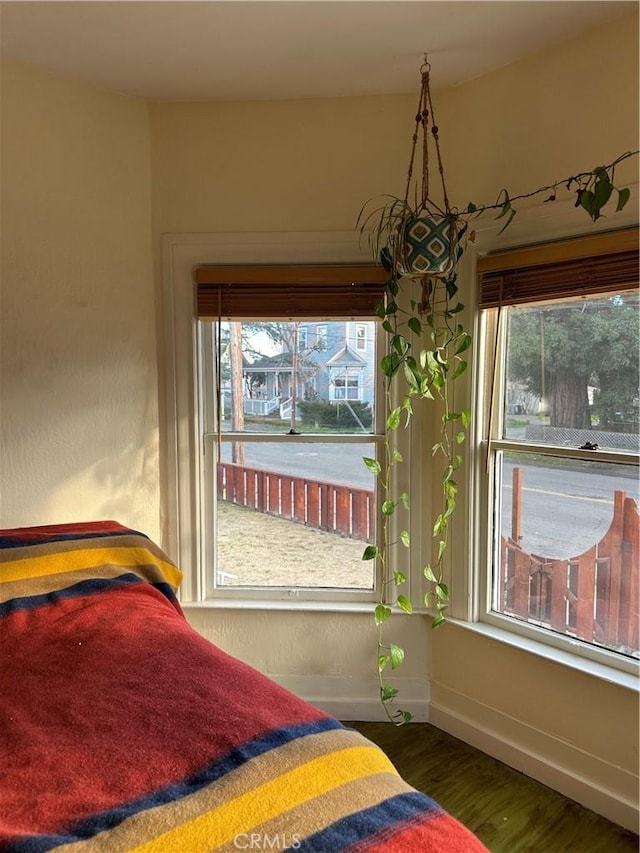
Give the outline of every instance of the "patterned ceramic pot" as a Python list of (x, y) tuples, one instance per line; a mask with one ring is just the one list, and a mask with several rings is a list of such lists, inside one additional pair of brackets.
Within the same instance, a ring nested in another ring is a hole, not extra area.
[(397, 254), (398, 260), (398, 271), (402, 276), (423, 278), (424, 276), (445, 277), (452, 271), (463, 251), (461, 242), (466, 226), (460, 227), (455, 218), (449, 217), (435, 217), (425, 214), (408, 220), (404, 225), (399, 235), (400, 250)]

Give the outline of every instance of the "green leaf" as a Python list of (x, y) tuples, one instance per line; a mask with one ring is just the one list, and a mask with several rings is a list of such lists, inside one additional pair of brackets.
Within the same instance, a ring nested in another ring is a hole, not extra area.
[(413, 719), (413, 715), (410, 712), (402, 710), (403, 711), (399, 710), (393, 717), (398, 719), (398, 723), (395, 725), (401, 726), (409, 723)]
[(509, 206), (509, 216), (507, 220), (502, 227), (498, 233), (498, 236), (502, 234), (510, 224), (515, 216), (517, 211)]
[(598, 211), (609, 201), (614, 188), (606, 172), (601, 172), (599, 178), (596, 182), (594, 189), (594, 204)]
[(454, 480), (448, 479), (444, 484), (444, 489), (446, 497), (449, 499), (455, 498), (457, 494), (458, 489), (457, 485)]
[(400, 362), (396, 356), (388, 354), (382, 357), (380, 364), (382, 370), (385, 376), (392, 377), (397, 371)]
[(377, 604), (374, 613), (374, 618), (376, 626), (378, 626), (386, 621), (392, 614), (392, 612), (390, 608), (382, 604)]
[(404, 372), (405, 380), (410, 389), (412, 389), (417, 392), (419, 388), (419, 379), (410, 365), (406, 360), (403, 367)]
[(438, 598), (447, 601), (449, 597), (448, 587), (444, 584), (441, 583), (436, 585), (435, 591)]
[(438, 613), (434, 618), (432, 621), (431, 626), (432, 628), (436, 628), (444, 622), (445, 622), (445, 618), (442, 613)]
[(399, 571), (395, 571), (394, 574), (393, 578), (394, 582), (396, 585), (400, 585), (405, 582), (406, 582), (406, 577), (403, 573)]
[(384, 703), (391, 701), (399, 692), (397, 688), (394, 688), (389, 685), (385, 685), (380, 689), (381, 701)]
[(411, 615), (413, 608), (410, 599), (404, 595), (399, 595), (397, 601), (398, 607), (406, 613)]
[(410, 510), (410, 502), (409, 495), (405, 492), (400, 495), (400, 500), (406, 510)]
[(382, 505), (382, 514), (389, 516), (393, 514), (395, 510), (395, 502), (392, 500), (385, 500)]
[(584, 190), (579, 191), (579, 204), (586, 210), (589, 215), (593, 217), (595, 208), (594, 205), (594, 197), (593, 193), (589, 190)]
[(392, 669), (395, 669), (402, 664), (405, 654), (403, 648), (396, 644), (392, 643), (390, 645), (390, 651), (391, 663)]
[(401, 407), (395, 407), (389, 414), (386, 421), (386, 426), (387, 430), (393, 430), (397, 429), (400, 424), (401, 411)]
[[(386, 287), (391, 296), (395, 297), (399, 290), (399, 286), (396, 278), (394, 277), (390, 278), (386, 285)], [(390, 256), (388, 256), (389, 268), (385, 267), (389, 272), (392, 264), (392, 260)], [(384, 267), (384, 260), (383, 265)]]
[[(438, 544), (438, 553), (437, 560), (439, 563), (446, 549), (447, 545), (446, 541), (445, 540), (441, 540)], [(435, 580), (435, 578), (432, 579)]]
[(624, 188), (618, 191), (618, 200), (616, 210), (618, 212), (622, 210), (629, 200), (632, 191), (628, 188)]
[(392, 457), (394, 462), (402, 462), (403, 458), (400, 452), (395, 447), (393, 448)]
[(391, 342), (391, 345), (396, 351), (400, 356), (404, 356), (408, 351), (410, 349), (410, 345), (406, 339), (400, 334), (395, 334)]
[(379, 548), (375, 545), (367, 545), (364, 550), (363, 555), (361, 559), (364, 561), (372, 560), (378, 557), (379, 553)]
[(438, 582), (436, 577), (433, 572), (431, 565), (430, 564), (424, 567), (423, 573), (426, 579), (431, 582), (436, 583)]
[(378, 318), (383, 319), (386, 317), (386, 308), (383, 300), (376, 305), (375, 309), (375, 313)]
[(457, 365), (453, 373), (451, 374), (450, 381), (452, 381), (459, 377), (463, 373), (464, 373), (467, 368), (467, 362), (463, 360), (460, 360)]
[(447, 521), (446, 514), (440, 514), (434, 523), (433, 528), (433, 536), (435, 537), (440, 535), (446, 530), (447, 526)]
[(470, 408), (463, 408), (461, 414), (462, 422), (464, 427), (466, 428), (470, 425), (472, 416)]
[(378, 655), (378, 671), (381, 673), (391, 661), (391, 657), (387, 655)]
[(464, 334), (461, 338), (456, 348), (455, 352), (456, 356), (470, 347), (472, 343), (472, 339), (470, 335)]
[(392, 325), (388, 320), (384, 320), (382, 324), (382, 329), (387, 332), (391, 334), (393, 334), (395, 331)]
[(421, 355), (421, 361), (423, 354), (426, 361), (426, 366), (430, 372), (439, 372), (439, 365), (436, 359), (434, 352), (429, 350), (425, 350)]
[(399, 538), (402, 544), (406, 547), (410, 547), (410, 537), (408, 531), (404, 530), (399, 533)]
[(455, 439), (457, 444), (462, 444), (465, 440), (466, 436), (465, 432), (460, 431), (456, 434)]
[(420, 321), (417, 317), (412, 317), (408, 320), (407, 324), (411, 331), (418, 335), (422, 334), (422, 325)]
[(368, 457), (363, 457), (363, 460), (368, 470), (377, 476), (381, 473), (381, 466), (379, 462), (375, 459)]

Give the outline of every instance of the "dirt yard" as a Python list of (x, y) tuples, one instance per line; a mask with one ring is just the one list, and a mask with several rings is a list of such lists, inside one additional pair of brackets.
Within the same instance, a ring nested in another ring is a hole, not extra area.
[(366, 543), (304, 526), (305, 525), (221, 501), (218, 505), (218, 556), (219, 578), (225, 585), (292, 586), (360, 588), (370, 588), (372, 583), (373, 562), (361, 560)]

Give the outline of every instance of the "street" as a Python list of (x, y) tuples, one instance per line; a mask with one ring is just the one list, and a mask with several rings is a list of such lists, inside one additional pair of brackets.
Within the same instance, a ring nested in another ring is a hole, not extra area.
[[(602, 538), (612, 521), (614, 492), (621, 489), (640, 503), (639, 484), (635, 470), (624, 466), (607, 466), (608, 470), (579, 470), (575, 462), (571, 467), (539, 463), (525, 465), (523, 456), (518, 462), (523, 472), (522, 517), (522, 547), (529, 552), (559, 558), (576, 557)], [(374, 456), (373, 443), (343, 444), (296, 443), (286, 446), (281, 443), (247, 442), (245, 465), (325, 482), (341, 483), (373, 490), (374, 480), (362, 461), (362, 456)], [(512, 485), (513, 470), (517, 463), (505, 457), (502, 481), (502, 534), (511, 535)], [(223, 461), (231, 461), (231, 446), (223, 443)]]

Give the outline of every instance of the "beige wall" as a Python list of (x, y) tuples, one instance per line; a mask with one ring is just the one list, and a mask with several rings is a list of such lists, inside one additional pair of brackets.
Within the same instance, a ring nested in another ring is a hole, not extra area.
[(157, 535), (159, 510), (157, 385), (154, 293), (151, 258), (149, 136), (146, 104), (9, 64), (2, 71), (2, 340), (0, 397), (2, 432), (0, 523), (3, 527), (107, 518), (112, 518)]

